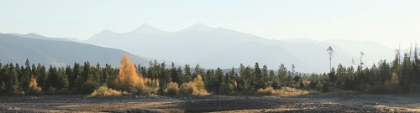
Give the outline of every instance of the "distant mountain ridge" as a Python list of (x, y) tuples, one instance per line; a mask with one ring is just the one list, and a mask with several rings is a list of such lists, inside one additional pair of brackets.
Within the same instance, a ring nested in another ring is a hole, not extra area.
[[(289, 70), (292, 64), (295, 64), (296, 70), (305, 73), (318, 72), (325, 72), (329, 70), (329, 63), (326, 48), (331, 45), (334, 50), (334, 56), (332, 60), (332, 66), (335, 67), (340, 63), (346, 66), (352, 65), (352, 58), (357, 66), (360, 61), (360, 52), (364, 52), (363, 62), (369, 66), (377, 62), (381, 59), (389, 59), (393, 58), (394, 54), (393, 50), (371, 41), (360, 41), (342, 40), (338, 39), (321, 41), (306, 39), (300, 39), (278, 40), (268, 39), (249, 34), (222, 28), (215, 28), (209, 27), (203, 24), (195, 24), (182, 30), (171, 32), (163, 31), (146, 24), (144, 24), (130, 32), (124, 33), (118, 33), (106, 29), (99, 33), (84, 41), (76, 39), (66, 38), (51, 38), (32, 33), (28, 34), (0, 34), (4, 37), (9, 37), (13, 36), (21, 38), (26, 38), (40, 40), (48, 41), (71, 42), (79, 44), (83, 43), (97, 45), (97, 46), (86, 48), (99, 48), (108, 49), (113, 48), (125, 50), (117, 53), (124, 54), (130, 52), (132, 58), (139, 60), (134, 63), (139, 63), (148, 67), (148, 61), (156, 59), (160, 62), (166, 61), (166, 63), (174, 62), (178, 65), (189, 64), (194, 67), (197, 64), (208, 69), (214, 69), (218, 67), (224, 69), (237, 68), (241, 63), (247, 66), (252, 66), (257, 62), (261, 65), (267, 65), (269, 69), (273, 69), (277, 70), (279, 65), (283, 63)], [(0, 50), (5, 54), (0, 60), (13, 62), (18, 61), (22, 62), (25, 57), (18, 56), (28, 56), (27, 53), (33, 54), (37, 57), (30, 58), (45, 64), (64, 65), (75, 61), (64, 61), (56, 56), (51, 56), (52, 52), (39, 51), (39, 48), (35, 46), (22, 46), (21, 42), (7, 40), (2, 42)], [(27, 52), (20, 53), (10, 52), (11, 47), (18, 48)], [(109, 58), (108, 61), (118, 65), (119, 61), (116, 61)], [(45, 44), (52, 47), (61, 46), (59, 45)], [(110, 53), (102, 53), (101, 55), (106, 56)], [(84, 61), (76, 59), (71, 59), (80, 62)], [(107, 62), (107, 60), (102, 60), (101, 62)], [(57, 42), (48, 42), (52, 44)], [(25, 44), (30, 45), (27, 41)], [(78, 54), (74, 51), (73, 54)]]
[[(137, 55), (163, 60), (167, 60), (194, 65), (199, 64), (205, 68), (228, 68), (237, 67), (241, 64), (253, 66), (257, 61), (261, 66), (266, 65), (272, 69), (277, 69), (282, 63), (289, 67), (294, 63), (297, 71), (306, 72), (325, 72), (329, 70), (329, 62), (326, 50), (328, 46), (334, 47), (334, 56), (332, 61), (334, 68), (340, 63), (346, 66), (352, 65), (352, 58), (358, 61), (359, 55), (354, 53), (353, 47), (342, 44), (334, 44), (337, 42), (325, 41), (320, 41), (304, 39), (280, 40), (272, 40), (232, 30), (221, 28), (215, 28), (209, 27), (203, 24), (195, 24), (185, 29), (174, 32), (168, 32), (160, 30), (145, 24), (133, 31), (126, 33), (102, 32), (95, 35), (85, 41), (88, 43), (105, 47), (122, 49)], [(378, 56), (370, 50), (365, 51), (366, 56), (369, 55), (368, 60), (372, 62), (380, 61)], [(377, 45), (380, 51), (393, 51), (373, 42), (363, 43), (359, 46)]]
[(4, 34), (0, 34), (0, 61), (3, 63), (16, 63), (23, 64), (28, 57), (31, 63), (56, 66), (61, 66), (72, 65), (76, 62), (81, 63), (88, 61), (93, 65), (99, 63), (103, 66), (107, 63), (115, 67), (119, 67), (120, 60), (124, 54), (127, 54), (133, 63), (140, 64), (148, 66), (148, 61), (142, 58), (137, 56), (121, 50), (101, 47), (88, 44), (77, 43), (67, 40), (51, 40), (50, 38), (32, 34), (31, 36), (38, 36), (36, 39), (35, 37), (29, 38), (21, 37), (16, 35)]
[(166, 32), (155, 28), (147, 24), (144, 24), (142, 25), (136, 29), (128, 33), (129, 34), (136, 34), (151, 35), (170, 35), (170, 32)]

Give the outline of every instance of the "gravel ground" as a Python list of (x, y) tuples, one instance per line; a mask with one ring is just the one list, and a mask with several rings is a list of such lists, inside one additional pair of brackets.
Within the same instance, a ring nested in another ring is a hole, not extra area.
[(164, 96), (151, 97), (143, 96), (100, 97), (90, 98), (85, 98), (84, 95), (65, 95), (43, 96), (27, 96), (23, 97), (9, 96), (4, 96), (0, 97), (0, 113), (33, 112), (113, 112), (148, 113), (171, 112), (287, 112), (336, 112), (420, 112), (420, 94), (410, 94), (408, 95), (346, 95), (342, 96), (334, 95), (322, 95), (295, 97), (254, 96), (217, 96), (195, 97), (174, 96), (170, 97)]

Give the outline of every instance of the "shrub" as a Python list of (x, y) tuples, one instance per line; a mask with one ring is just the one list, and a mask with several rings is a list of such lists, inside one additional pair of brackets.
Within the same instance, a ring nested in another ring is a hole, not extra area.
[(25, 95), (25, 92), (20, 90), (19, 91), (19, 87), (15, 85), (16, 86), (12, 86), (10, 94), (13, 95), (20, 96), (21, 95)]
[(203, 81), (201, 75), (198, 75), (192, 82), (184, 83), (180, 86), (179, 92), (183, 94), (189, 95), (200, 96), (209, 95), (209, 94), (205, 88), (204, 82)]
[(132, 87), (130, 92), (133, 94), (146, 95), (150, 95), (157, 94), (159, 89), (159, 84), (158, 80), (153, 80), (145, 78), (141, 81), (144, 81), (144, 83), (140, 83), (142, 82), (136, 84)]
[(287, 96), (296, 96), (305, 95), (309, 94), (309, 91), (295, 89), (293, 88), (284, 87), (281, 89), (274, 89), (274, 88), (270, 86), (271, 87), (268, 87), (264, 89), (261, 88), (257, 90), (257, 94), (260, 95), (270, 95)]
[(164, 93), (168, 95), (177, 95), (179, 91), (179, 88), (177, 83), (175, 82), (171, 82), (173, 83), (169, 83), (168, 82), (167, 87), (168, 88), (164, 89)]
[(274, 91), (273, 87), (269, 87), (264, 89), (261, 88), (257, 90), (257, 94), (260, 95), (271, 95), (275, 93), (275, 89)]
[(90, 97), (101, 96), (101, 97), (104, 96), (119, 96), (123, 94), (119, 91), (109, 88), (106, 86), (102, 86), (97, 89), (95, 89), (93, 93), (91, 93)]
[(188, 83), (183, 83), (180, 87), (179, 92), (183, 94), (189, 95), (193, 95), (194, 92), (198, 92), (198, 90), (194, 84), (195, 83), (190, 82)]

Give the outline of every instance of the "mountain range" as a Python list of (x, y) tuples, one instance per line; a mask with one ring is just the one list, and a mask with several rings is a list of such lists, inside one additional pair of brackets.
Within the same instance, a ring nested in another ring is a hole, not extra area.
[(330, 40), (320, 41), (305, 39), (277, 40), (268, 39), (249, 34), (222, 28), (215, 28), (209, 27), (203, 24), (196, 24), (182, 30), (174, 32), (168, 32), (157, 29), (147, 24), (144, 24), (132, 31), (127, 33), (116, 33), (110, 30), (105, 30), (93, 36), (84, 42), (90, 44), (104, 47), (121, 49), (136, 55), (161, 60), (167, 60), (185, 64), (195, 65), (198, 64), (205, 68), (228, 68), (237, 67), (241, 64), (253, 66), (257, 61), (260, 66), (267, 65), (269, 69), (277, 69), (282, 63), (290, 68), (295, 63), (296, 71), (305, 72), (324, 72), (329, 71), (329, 56), (326, 50), (328, 46), (332, 46), (334, 50), (334, 56), (332, 60), (332, 66), (336, 67), (340, 63), (346, 66), (352, 65), (352, 59), (355, 59), (356, 66), (360, 60), (360, 52), (364, 52), (365, 56), (361, 59), (367, 64), (370, 65), (382, 59), (388, 59), (393, 57), (393, 50), (371, 41)]
[(24, 64), (27, 58), (32, 63), (37, 64), (39, 63), (44, 65), (59, 66), (73, 65), (75, 62), (82, 63), (86, 61), (89, 61), (91, 65), (95, 65), (99, 62), (104, 67), (105, 63), (110, 64), (115, 67), (119, 66), (120, 60), (124, 54), (128, 55), (131, 61), (137, 64), (148, 64), (149, 61), (144, 59), (140, 57), (118, 49), (107, 48), (93, 45), (80, 43), (65, 39), (59, 38), (50, 38), (35, 34), (28, 34), (24, 35), (18, 34), (0, 34), (0, 61), (3, 63), (15, 63)]
[[(209, 27), (203, 24), (196, 24), (182, 30), (173, 32), (163, 31), (146, 24), (144, 24), (134, 30), (126, 33), (117, 33), (110, 30), (105, 30), (93, 36), (87, 40), (80, 40), (73, 38), (52, 38), (32, 33), (28, 34), (0, 34), (0, 59), (2, 63), (24, 63), (27, 57), (33, 63), (39, 63), (48, 65), (59, 66), (72, 65), (75, 61), (80, 63), (88, 61), (92, 64), (100, 63), (103, 64), (107, 63), (115, 66), (119, 66), (119, 61), (123, 54), (128, 54), (132, 62), (146, 66), (150, 60), (173, 62), (177, 65), (189, 64), (194, 67), (197, 64), (206, 69), (213, 69), (219, 67), (223, 69), (238, 68), (241, 63), (246, 66), (253, 66), (257, 61), (260, 66), (267, 65), (268, 68), (277, 70), (282, 63), (290, 69), (292, 64), (295, 64), (295, 70), (301, 72), (309, 73), (314, 72), (325, 72), (329, 71), (329, 56), (326, 50), (328, 46), (332, 46), (334, 50), (332, 62), (332, 66), (335, 67), (340, 63), (345, 66), (358, 65), (361, 60), (368, 66), (377, 62), (382, 59), (392, 59), (394, 55), (393, 50), (371, 41), (357, 41), (336, 39), (321, 41), (306, 39), (272, 40), (253, 35), (219, 27), (215, 28)], [(364, 52), (364, 56), (360, 60), (360, 52)]]

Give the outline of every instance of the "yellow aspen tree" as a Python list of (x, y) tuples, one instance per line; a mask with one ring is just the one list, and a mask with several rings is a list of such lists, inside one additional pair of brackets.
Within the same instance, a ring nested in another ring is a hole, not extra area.
[(119, 73), (115, 80), (116, 85), (123, 91), (130, 91), (131, 88), (138, 83), (141, 83), (143, 86), (144, 84), (142, 77), (138, 75), (135, 67), (133, 63), (130, 62), (128, 56), (126, 55), (124, 55), (121, 61), (119, 69)]
[(30, 85), (29, 83), (29, 88), (32, 90), (34, 90), (38, 88), (38, 86), (36, 85), (38, 85), (37, 81), (35, 77), (34, 78), (32, 74)]

